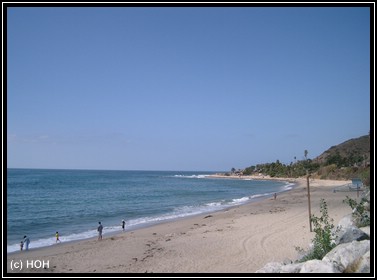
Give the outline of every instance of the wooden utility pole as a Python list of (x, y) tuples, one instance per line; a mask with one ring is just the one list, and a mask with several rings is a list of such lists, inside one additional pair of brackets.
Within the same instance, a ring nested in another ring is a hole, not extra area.
[(309, 218), (310, 232), (312, 232), (311, 214), (311, 208), (310, 193), (309, 179), (310, 175), (308, 171), (307, 172), (307, 182), (308, 198), (308, 202)]

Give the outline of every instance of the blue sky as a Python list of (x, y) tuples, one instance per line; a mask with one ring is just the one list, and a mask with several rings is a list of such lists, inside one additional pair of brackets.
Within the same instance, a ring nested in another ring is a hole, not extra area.
[(370, 17), (368, 8), (293, 8), (264, 7), (161, 8), (144, 7), (82, 8), (19, 8), (8, 8), (7, 45), (7, 166), (18, 168), (118, 169), (123, 170), (174, 170), (223, 171), (277, 160), (288, 164), (296, 158), (302, 160), (307, 149), (309, 158), (314, 158), (332, 146), (370, 133)]

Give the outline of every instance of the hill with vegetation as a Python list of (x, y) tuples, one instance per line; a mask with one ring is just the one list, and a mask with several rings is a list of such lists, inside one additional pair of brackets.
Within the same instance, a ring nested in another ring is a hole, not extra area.
[(370, 135), (366, 135), (361, 137), (354, 139), (349, 140), (336, 146), (334, 146), (329, 149), (316, 158), (315, 161), (321, 164), (335, 164), (338, 166), (344, 167), (352, 165), (356, 165), (357, 166), (369, 164), (370, 160)]
[[(335, 146), (333, 146), (314, 159), (307, 158), (308, 152), (307, 150), (304, 151), (305, 159), (293, 162), (288, 165), (282, 163), (278, 160), (272, 163), (259, 164), (257, 165), (248, 167), (241, 171), (240, 174), (247, 175), (263, 174), (272, 177), (284, 177), (295, 178), (305, 176), (309, 174), (314, 178), (326, 179), (349, 180), (353, 178), (360, 178), (366, 186), (370, 186), (370, 135), (366, 135), (361, 137), (349, 140)], [(235, 171), (233, 167), (232, 172)]]

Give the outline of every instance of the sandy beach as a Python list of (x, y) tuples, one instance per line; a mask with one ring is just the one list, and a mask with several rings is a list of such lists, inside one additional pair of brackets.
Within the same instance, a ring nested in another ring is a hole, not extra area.
[[(295, 260), (298, 255), (295, 246), (307, 249), (315, 234), (309, 230), (307, 187), (306, 178), (290, 180), (298, 183), (294, 189), (278, 195), (276, 199), (270, 198), (222, 211), (188, 218), (109, 236), (105, 232), (102, 242), (94, 239), (68, 243), (62, 243), (48, 247), (8, 254), (7, 259), (7, 273), (16, 272), (27, 273), (31, 272), (44, 273), (253, 273), (271, 261)], [(322, 198), (327, 202), (329, 215), (335, 226), (344, 215), (351, 213), (351, 207), (342, 201), (346, 196), (357, 198), (356, 192), (333, 192), (334, 187), (350, 183), (350, 181), (338, 181), (310, 179), (311, 213), (319, 217), (319, 205)], [(44, 262), (46, 268), (41, 267)]]

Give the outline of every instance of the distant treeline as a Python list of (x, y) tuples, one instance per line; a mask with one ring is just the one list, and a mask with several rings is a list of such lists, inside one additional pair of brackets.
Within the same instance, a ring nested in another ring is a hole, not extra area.
[(310, 174), (318, 171), (320, 167), (320, 164), (316, 163), (309, 159), (305, 160), (295, 162), (297, 163), (292, 163), (288, 165), (281, 163), (278, 159), (276, 162), (270, 163), (259, 164), (255, 166), (251, 166), (244, 169), (242, 173), (245, 175), (252, 175), (256, 173), (259, 173), (273, 177), (292, 177), (290, 178), (300, 177), (306, 175), (308, 171)]
[(360, 178), (366, 186), (370, 186), (370, 134), (351, 139), (332, 147), (313, 160), (308, 158), (308, 150), (304, 150), (304, 160), (298, 160), (294, 157), (295, 161), (287, 165), (282, 163), (278, 160), (272, 163), (266, 163), (248, 167), (243, 170), (230, 169), (232, 174), (245, 175), (256, 175), (261, 174), (272, 177), (294, 178), (306, 176), (308, 174), (314, 178), (342, 180), (349, 180), (353, 178)]
[(345, 158), (338, 155), (330, 157), (323, 163), (320, 163), (314, 160), (308, 159), (295, 162), (288, 165), (282, 163), (278, 160), (272, 163), (266, 163), (248, 167), (242, 171), (242, 175), (250, 175), (261, 174), (273, 177), (278, 177), (295, 178), (305, 176), (309, 173), (313, 178), (347, 180), (357, 177), (362, 179), (364, 184), (369, 186), (370, 182), (370, 169), (369, 165), (365, 165), (364, 157), (350, 156)]

